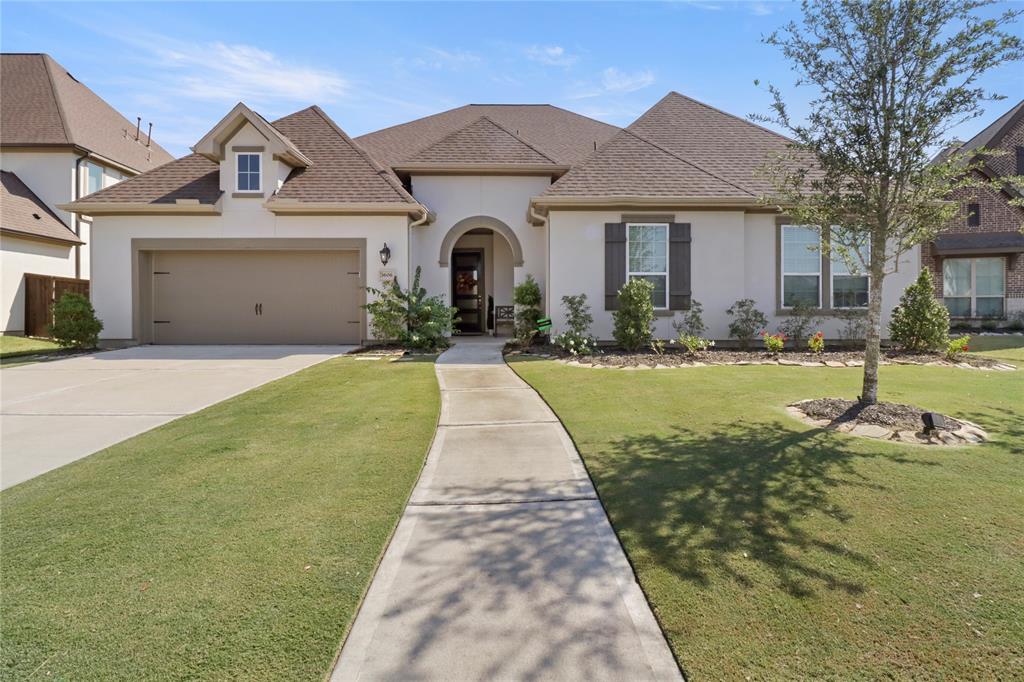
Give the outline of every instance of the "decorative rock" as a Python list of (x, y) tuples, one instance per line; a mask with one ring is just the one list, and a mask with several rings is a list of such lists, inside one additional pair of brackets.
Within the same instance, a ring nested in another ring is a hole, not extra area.
[(849, 432), (853, 435), (872, 438), (887, 439), (893, 434), (891, 430), (876, 424), (858, 424)]
[(849, 433), (858, 425), (854, 422), (844, 422), (839, 424), (835, 427), (837, 431), (844, 433)]
[(778, 362), (779, 365), (790, 366), (799, 366), (802, 364), (795, 361), (784, 359), (779, 359)]
[(974, 369), (974, 366), (970, 365), (969, 363), (963, 362), (959, 362), (955, 364), (957, 367), (965, 369)]
[(823, 363), (815, 361), (803, 361), (798, 364), (805, 367), (819, 367), (823, 366)]
[(742, 361), (737, 361), (733, 363), (730, 363), (739, 366), (744, 366), (753, 364), (749, 361), (745, 360), (740, 360)]
[(959, 439), (953, 434), (947, 431), (939, 430), (938, 435), (939, 439), (946, 445), (956, 445), (960, 444)]
[(827, 360), (824, 364), (829, 367), (837, 368), (840, 367), (846, 367), (846, 364), (843, 362), (832, 360)]
[(667, 369), (670, 367), (669, 366), (662, 364), (656, 364), (654, 368), (655, 369)]
[(847, 367), (864, 367), (864, 361), (860, 360), (850, 360), (845, 363)]
[(978, 443), (983, 442), (983, 439), (976, 435), (972, 432), (965, 429), (961, 429), (953, 433), (954, 435), (973, 443)]
[(909, 431), (899, 431), (896, 435), (896, 439), (902, 442), (912, 444), (920, 444), (927, 443), (927, 439), (920, 437), (917, 432)]

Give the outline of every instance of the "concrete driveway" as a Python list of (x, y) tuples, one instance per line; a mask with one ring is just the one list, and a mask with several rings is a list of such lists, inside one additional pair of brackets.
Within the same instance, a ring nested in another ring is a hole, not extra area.
[(0, 488), (6, 488), (93, 453), (132, 436), (349, 351), (353, 346), (143, 346), (9, 368), (0, 370)]

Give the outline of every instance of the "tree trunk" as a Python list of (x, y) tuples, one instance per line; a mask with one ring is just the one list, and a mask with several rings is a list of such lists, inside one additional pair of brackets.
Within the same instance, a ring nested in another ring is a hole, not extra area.
[[(883, 280), (885, 276), (885, 241), (873, 238), (870, 260), (869, 296), (867, 321), (865, 357), (862, 389), (860, 400), (861, 404), (875, 404), (878, 400), (878, 371), (880, 356), (882, 291)], [(875, 248), (878, 241), (882, 244), (881, 248)]]

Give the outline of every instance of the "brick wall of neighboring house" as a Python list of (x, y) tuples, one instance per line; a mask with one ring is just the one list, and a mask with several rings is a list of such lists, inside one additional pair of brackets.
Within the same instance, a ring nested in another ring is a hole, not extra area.
[[(942, 231), (947, 233), (998, 232), (1020, 232), (1024, 223), (1024, 208), (1012, 205), (1006, 193), (987, 187), (975, 189), (963, 189), (955, 193), (953, 198), (959, 200), (959, 212)], [(1024, 120), (1021, 120), (1002, 139), (996, 147), (1005, 150), (1006, 154), (988, 159), (988, 166), (1001, 175), (1014, 175), (1016, 171), (1016, 146), (1024, 146)], [(1024, 254), (1007, 257), (1006, 280), (1007, 312), (1024, 310)], [(936, 296), (943, 298), (942, 270), (937, 267), (930, 246), (925, 244), (922, 248), (922, 265), (932, 270)], [(970, 226), (968, 218), (968, 206), (972, 203), (980, 204), (980, 226)]]

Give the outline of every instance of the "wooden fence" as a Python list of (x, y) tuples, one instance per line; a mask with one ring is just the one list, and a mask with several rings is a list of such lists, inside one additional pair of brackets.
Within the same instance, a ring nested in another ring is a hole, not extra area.
[(26, 336), (49, 337), (48, 325), (53, 321), (52, 305), (65, 293), (77, 293), (89, 297), (89, 280), (25, 273), (25, 323), (24, 332)]

